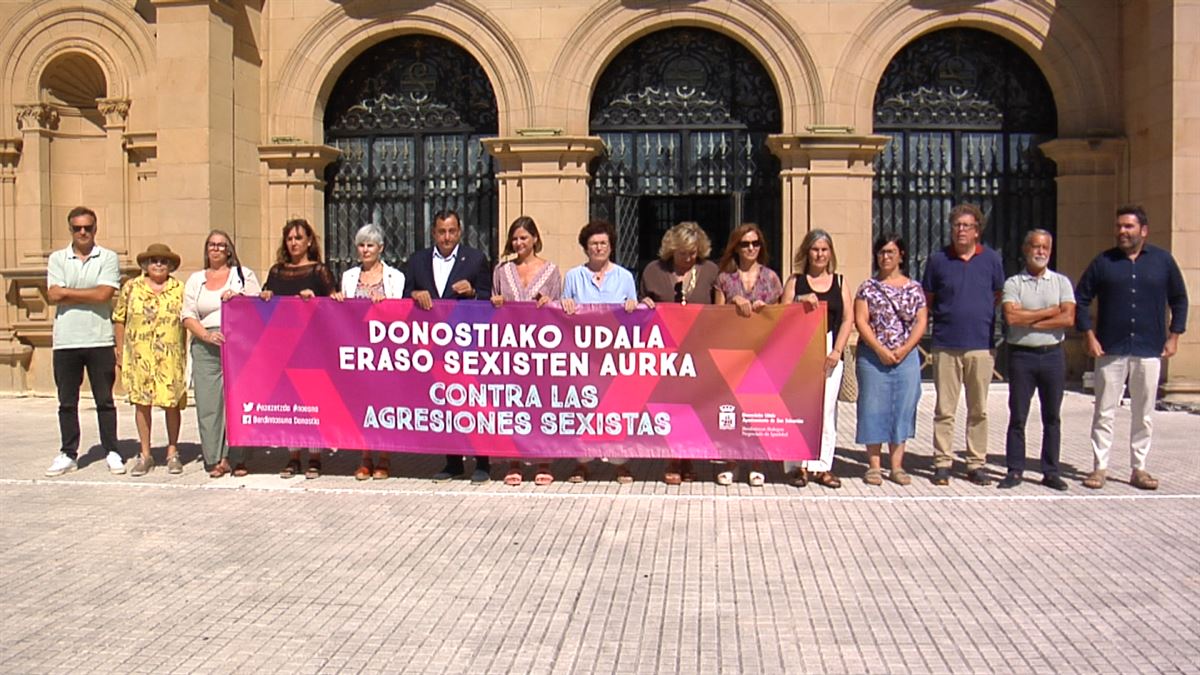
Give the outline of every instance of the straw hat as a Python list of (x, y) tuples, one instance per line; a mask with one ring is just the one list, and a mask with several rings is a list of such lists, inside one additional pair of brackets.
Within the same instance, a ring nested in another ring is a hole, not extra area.
[(137, 264), (141, 267), (146, 267), (148, 259), (155, 258), (165, 258), (169, 260), (169, 271), (173, 272), (180, 266), (181, 262), (180, 256), (172, 251), (167, 245), (159, 243), (153, 243), (146, 250), (136, 256)]

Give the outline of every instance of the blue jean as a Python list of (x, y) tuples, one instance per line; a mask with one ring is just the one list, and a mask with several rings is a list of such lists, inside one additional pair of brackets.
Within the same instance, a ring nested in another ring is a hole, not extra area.
[(1025, 431), (1032, 395), (1036, 389), (1039, 397), (1043, 430), (1041, 449), (1042, 473), (1046, 476), (1058, 475), (1061, 438), (1060, 410), (1063, 397), (1065, 373), (1065, 355), (1061, 346), (1047, 351), (1030, 351), (1010, 346), (1009, 371), (1009, 420), (1006, 437), (1006, 465), (1009, 472), (1023, 472), (1025, 467), (1026, 440)]
[(885, 366), (875, 353), (863, 343), (859, 348), (856, 361), (858, 384), (856, 443), (867, 445), (890, 443), (902, 443), (915, 436), (916, 428), (916, 409), (921, 395), (920, 382), (920, 358), (917, 350), (911, 351), (902, 362), (893, 366)]

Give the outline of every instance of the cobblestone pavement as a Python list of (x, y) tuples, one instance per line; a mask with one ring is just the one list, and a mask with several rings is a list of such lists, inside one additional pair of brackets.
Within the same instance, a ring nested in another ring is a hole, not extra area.
[[(110, 672), (729, 673), (1200, 672), (1200, 452), (1200, 415), (1159, 412), (1150, 469), (1163, 481), (1159, 492), (1142, 493), (1128, 485), (1128, 454), (1114, 449), (1110, 486), (1097, 494), (1078, 485), (1092, 465), (1087, 440), (1091, 397), (1069, 392), (1064, 407), (1064, 473), (1072, 489), (1056, 494), (1033, 480), (1007, 493), (957, 480), (942, 489), (929, 484), (932, 391), (926, 390), (910, 458), (912, 486), (864, 486), (862, 449), (853, 445), (853, 406), (843, 406), (838, 466), (845, 488), (788, 488), (776, 467), (763, 488), (716, 486), (706, 465), (697, 482), (673, 489), (655, 481), (662, 463), (634, 462), (636, 484), (617, 487), (607, 466), (587, 485), (566, 484), (569, 461), (554, 464), (559, 481), (548, 487), (430, 483), (440, 459), (409, 457), (395, 462), (395, 480), (355, 482), (356, 454), (342, 451), (326, 461), (327, 474), (316, 480), (279, 480), (284, 453), (258, 451), (250, 478), (209, 480), (198, 462), (193, 410), (184, 413), (185, 473), (172, 477), (162, 466), (143, 479), (109, 475), (98, 447), (92, 447), (78, 472), (54, 480), (41, 477), (57, 449), (55, 403), (46, 399), (0, 399), (0, 672)], [(991, 394), (990, 466), (1001, 474), (1007, 393), (1001, 384)], [(81, 412), (85, 446), (97, 442), (93, 409), (86, 402)], [(121, 435), (134, 436), (131, 409), (121, 406)], [(161, 417), (156, 412), (156, 456), (163, 463)], [(1118, 417), (1118, 440), (1127, 439), (1128, 415)], [(1036, 400), (1028, 435), (1039, 439)]]

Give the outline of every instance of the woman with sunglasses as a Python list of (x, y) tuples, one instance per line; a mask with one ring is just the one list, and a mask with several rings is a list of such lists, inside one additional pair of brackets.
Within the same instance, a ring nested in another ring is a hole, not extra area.
[(827, 319), (826, 344), (827, 356), (822, 367), (825, 378), (823, 409), (823, 430), (818, 459), (799, 462), (784, 462), (784, 469), (792, 486), (803, 487), (811, 480), (829, 488), (841, 488), (841, 481), (832, 471), (837, 435), (837, 395), (841, 384), (844, 367), (842, 357), (852, 329), (851, 295), (840, 274), (836, 274), (837, 260), (831, 236), (825, 230), (815, 229), (808, 232), (797, 251), (793, 263), (794, 269), (801, 270), (789, 278), (783, 292), (783, 304), (798, 302), (810, 310), (815, 310), (821, 302), (826, 303)]
[[(282, 231), (282, 239), (276, 257), (277, 262), (270, 269), (260, 297), (267, 302), (275, 295), (296, 296), (306, 300), (316, 297), (342, 298), (331, 272), (321, 259), (320, 247), (315, 232), (310, 224), (304, 219), (294, 219), (287, 222)], [(289, 479), (300, 473), (300, 449), (291, 447), (289, 461), (280, 474), (280, 478)], [(306, 479), (319, 478), (322, 468), (319, 450), (314, 450), (304, 474)]]
[(184, 286), (170, 274), (180, 266), (181, 258), (166, 245), (155, 243), (135, 257), (144, 274), (126, 282), (122, 287), (113, 315), (117, 364), (128, 399), (134, 407), (141, 452), (130, 473), (136, 477), (145, 475), (156, 466), (151, 453), (152, 406), (164, 409), (168, 439), (167, 466), (171, 474), (183, 473), (177, 449), (182, 410), (187, 401), (185, 334), (181, 319)]
[[(731, 233), (729, 241), (718, 265), (720, 272), (715, 293), (715, 304), (733, 304), (739, 316), (748, 317), (767, 305), (778, 303), (783, 290), (779, 276), (765, 264), (770, 260), (763, 233), (755, 223), (744, 223)], [(727, 486), (733, 483), (736, 470), (736, 462), (723, 462), (715, 477), (716, 484)], [(748, 477), (748, 485), (759, 487), (764, 484), (765, 478), (759, 462), (753, 462)]]
[(253, 271), (241, 265), (232, 238), (223, 230), (211, 230), (204, 244), (204, 267), (190, 276), (185, 286), (182, 313), (184, 327), (192, 334), (191, 349), (193, 381), (196, 414), (204, 461), (211, 478), (219, 478), (230, 473), (237, 477), (248, 475), (243, 448), (231, 449), (226, 438), (221, 351), (225, 336), (221, 328), (221, 309), (224, 302), (238, 295), (257, 295), (262, 287)]
[[(718, 266), (707, 258), (711, 253), (711, 240), (697, 222), (683, 221), (669, 229), (662, 238), (658, 259), (648, 264), (643, 271), (641, 281), (642, 303), (651, 308), (657, 303), (700, 304), (712, 304), (715, 299)], [(668, 463), (662, 478), (667, 485), (676, 485), (696, 479), (692, 461), (671, 459)]]
[(882, 484), (881, 451), (883, 443), (888, 443), (890, 452), (890, 480), (901, 486), (910, 485), (911, 479), (901, 466), (907, 440), (915, 436), (917, 406), (920, 396), (920, 362), (916, 347), (925, 332), (928, 320), (928, 310), (922, 285), (902, 273), (906, 250), (903, 238), (896, 233), (884, 233), (874, 243), (876, 275), (859, 286), (854, 302), (855, 324), (860, 336), (856, 365), (860, 395), (857, 402), (857, 419), (856, 442), (868, 446), (868, 468), (863, 482), (876, 486)]

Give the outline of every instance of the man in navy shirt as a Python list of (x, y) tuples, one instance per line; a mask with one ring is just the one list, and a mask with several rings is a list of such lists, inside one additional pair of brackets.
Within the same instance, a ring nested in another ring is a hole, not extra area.
[(966, 424), (967, 478), (977, 486), (992, 483), (985, 470), (987, 447), (987, 397), (994, 366), (994, 357), (991, 350), (996, 303), (1005, 281), (1002, 262), (995, 251), (979, 243), (985, 222), (982, 211), (976, 205), (964, 204), (952, 208), (949, 217), (953, 244), (931, 255), (927, 262), (923, 282), (933, 323), (932, 358), (936, 396), (934, 423), (934, 485), (948, 485), (953, 462), (952, 437), (960, 392), (966, 384), (967, 419)]
[[(1087, 352), (1095, 359), (1095, 399), (1091, 436), (1095, 468), (1082, 484), (1096, 490), (1104, 486), (1113, 438), (1113, 420), (1127, 379), (1131, 402), (1130, 448), (1132, 471), (1130, 482), (1135, 488), (1155, 490), (1159, 483), (1144, 469), (1151, 444), (1151, 414), (1154, 410), (1162, 360), (1176, 354), (1179, 338), (1186, 326), (1188, 302), (1185, 284), (1177, 263), (1167, 251), (1144, 242), (1148, 234), (1148, 217), (1140, 206), (1129, 205), (1118, 208), (1115, 228), (1116, 246), (1098, 255), (1086, 269), (1076, 288), (1076, 328), (1085, 335)], [(1094, 327), (1088, 310), (1094, 298), (1100, 302)]]

